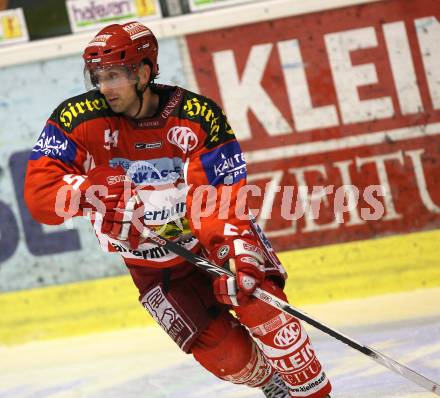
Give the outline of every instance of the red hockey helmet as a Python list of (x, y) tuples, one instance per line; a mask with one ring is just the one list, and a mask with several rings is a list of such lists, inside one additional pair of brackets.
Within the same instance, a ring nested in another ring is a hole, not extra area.
[(83, 56), (86, 71), (92, 74), (94, 70), (116, 66), (124, 66), (130, 71), (136, 71), (143, 60), (151, 66), (152, 79), (158, 74), (158, 66), (157, 62), (158, 50), (158, 43), (156, 38), (149, 28), (138, 22), (130, 22), (123, 24), (112, 24), (102, 29), (87, 46), (84, 51)]

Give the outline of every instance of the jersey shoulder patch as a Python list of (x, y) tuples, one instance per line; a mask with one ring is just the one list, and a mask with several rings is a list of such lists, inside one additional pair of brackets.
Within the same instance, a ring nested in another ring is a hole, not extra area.
[(185, 90), (181, 112), (181, 118), (190, 120), (201, 125), (206, 134), (206, 138), (204, 143), (205, 147), (209, 149), (214, 148), (235, 138), (234, 132), (228, 122), (225, 114), (221, 108), (212, 100), (204, 96)]
[(62, 128), (67, 133), (71, 133), (75, 127), (88, 120), (109, 116), (116, 116), (101, 94), (96, 90), (87, 92), (63, 101), (54, 111), (49, 118)]

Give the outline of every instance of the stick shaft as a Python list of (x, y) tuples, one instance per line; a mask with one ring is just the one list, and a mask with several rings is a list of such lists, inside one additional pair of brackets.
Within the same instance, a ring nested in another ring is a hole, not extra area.
[[(440, 396), (440, 385), (422, 375), (379, 352), (367, 346), (362, 344), (342, 333), (328, 326), (295, 307), (271, 294), (259, 288), (258, 287), (252, 295), (272, 306), (300, 319), (305, 322), (367, 356), (378, 363), (435, 394)], [(170, 251), (180, 256), (200, 269), (212, 275), (217, 276), (225, 275), (234, 276), (231, 272), (223, 268), (216, 266), (203, 257), (194, 253), (186, 249), (177, 243), (161, 237), (152, 231), (146, 228), (142, 234), (143, 237), (148, 239)]]

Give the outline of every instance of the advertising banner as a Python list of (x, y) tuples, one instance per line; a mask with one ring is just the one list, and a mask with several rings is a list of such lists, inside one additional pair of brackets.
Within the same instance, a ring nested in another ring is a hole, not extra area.
[(191, 35), (186, 38), (200, 92), (221, 104), (246, 153), (250, 183), (256, 185), (249, 195), (259, 222), (279, 250), (307, 247), (406, 232), (440, 228), (440, 9), (438, 0), (392, 0), (303, 15)]
[(189, 4), (191, 12), (201, 11), (211, 9), (228, 6), (247, 3), (255, 2), (259, 0), (189, 0)]
[(29, 39), (27, 28), (22, 8), (0, 11), (0, 46), (19, 43), (28, 41)]
[(130, 21), (136, 19), (144, 21), (161, 18), (162, 14), (158, 0), (67, 0), (66, 4), (71, 28), (73, 33), (90, 30), (97, 30), (112, 23), (121, 23)]
[(181, 1), (183, 0), (160, 0), (161, 10), (164, 17), (178, 16), (179, 15), (185, 14), (190, 12), (188, 2), (187, 0)]

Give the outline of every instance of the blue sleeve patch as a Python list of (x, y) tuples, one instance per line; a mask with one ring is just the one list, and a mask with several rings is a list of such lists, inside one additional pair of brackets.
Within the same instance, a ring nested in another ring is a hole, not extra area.
[(51, 124), (46, 124), (33, 149), (30, 156), (30, 160), (36, 160), (44, 156), (63, 161), (65, 163), (72, 163), (76, 157), (77, 149), (76, 144), (70, 139), (57, 127)]
[(247, 173), (245, 159), (240, 147), (237, 141), (232, 141), (212, 151), (201, 156), (201, 161), (210, 185), (216, 186), (220, 184), (231, 185), (246, 177)]

